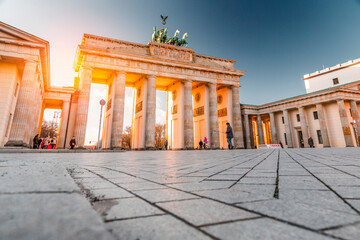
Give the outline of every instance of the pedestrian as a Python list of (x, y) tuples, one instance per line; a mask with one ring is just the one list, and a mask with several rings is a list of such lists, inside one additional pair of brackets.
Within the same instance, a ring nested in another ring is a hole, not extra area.
[(228, 148), (231, 149), (233, 149), (232, 141), (233, 135), (233, 131), (231, 126), (229, 122), (227, 122), (226, 125), (227, 125), (226, 136), (228, 144)]
[(166, 139), (164, 145), (165, 146), (165, 150), (169, 149), (168, 148), (168, 141)]
[(208, 148), (207, 147), (208, 141), (207, 137), (204, 137), (204, 149)]
[(42, 143), (42, 139), (39, 137), (38, 139), (37, 148), (40, 149), (41, 149)]
[(49, 142), (49, 138), (47, 136), (43, 141), (43, 149), (48, 149)]
[(38, 148), (38, 144), (39, 140), (38, 134), (37, 133), (33, 139), (33, 149), (37, 149)]
[(282, 149), (283, 147), (283, 145), (281, 141), (279, 143), (281, 147)]
[(56, 137), (53, 137), (51, 140), (51, 149), (55, 149), (56, 143)]
[(201, 150), (203, 146), (203, 142), (200, 138), (199, 145), (199, 149)]
[(76, 141), (74, 135), (70, 141), (70, 145), (71, 149), (75, 149), (74, 148), (76, 144)]
[(313, 137), (309, 137), (308, 139), (308, 143), (310, 147), (310, 148), (314, 148), (314, 142), (312, 138)]

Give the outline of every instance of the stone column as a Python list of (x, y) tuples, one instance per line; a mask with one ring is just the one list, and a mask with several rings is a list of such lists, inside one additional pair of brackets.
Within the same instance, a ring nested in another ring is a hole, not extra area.
[(193, 125), (193, 116), (192, 95), (192, 82), (190, 81), (185, 81), (184, 84), (184, 147), (187, 149), (193, 149), (194, 147)]
[(271, 129), (272, 141), (273, 144), (277, 144), (278, 142), (277, 132), (276, 129), (275, 120), (274, 113), (272, 112), (269, 113), (270, 119), (270, 125)]
[(211, 83), (209, 85), (209, 116), (210, 136), (210, 147), (214, 149), (216, 149), (220, 148), (219, 130), (218, 119), (217, 98), (216, 85), (217, 84)]
[(327, 126), (325, 120), (323, 109), (323, 108), (322, 104), (318, 104), (316, 105), (318, 116), (318, 117), (320, 128), (321, 133), (323, 142), (323, 147), (330, 147), (330, 144), (327, 130)]
[(356, 134), (359, 139), (360, 133), (360, 114), (358, 109), (357, 104), (355, 100), (351, 100), (350, 103), (350, 110), (351, 108), (352, 117), (356, 122)]
[(117, 72), (114, 79), (113, 86), (114, 96), (112, 100), (113, 114), (111, 132), (111, 148), (121, 148), (122, 146), (122, 141), (123, 123), (124, 115), (125, 93), (125, 89), (126, 73), (124, 72)]
[(247, 149), (251, 149), (252, 148), (251, 145), (251, 138), (250, 129), (249, 118), (248, 114), (246, 114), (244, 115), (245, 127), (245, 131), (246, 147)]
[(339, 110), (339, 114), (341, 122), (343, 132), (346, 145), (346, 147), (354, 147), (354, 144), (352, 138), (349, 121), (347, 116), (345, 107), (344, 100), (337, 100), (337, 102)]
[(244, 148), (244, 140), (242, 127), (241, 110), (239, 98), (239, 87), (233, 86), (232, 87), (232, 103), (233, 125), (234, 143), (234, 147), (237, 148)]
[(263, 130), (262, 126), (261, 115), (257, 115), (257, 119), (258, 131), (259, 140), (259, 144), (264, 144)]
[(145, 136), (145, 149), (154, 149), (155, 145), (155, 133), (156, 111), (156, 76), (152, 75), (148, 75), (147, 78), (147, 100), (146, 115)]
[(67, 129), (69, 114), (70, 102), (68, 101), (64, 101), (63, 103), (61, 115), (60, 129), (59, 136), (57, 144), (57, 148), (60, 149), (66, 148), (65, 147), (65, 138)]
[(26, 61), (25, 64), (17, 100), (9, 139), (5, 146), (22, 146), (29, 147), (29, 143), (31, 138), (29, 128), (34, 125), (30, 123), (33, 113), (32, 111), (36, 92), (36, 77), (37, 63), (33, 61)]
[(77, 109), (74, 130), (74, 134), (76, 141), (77, 148), (84, 148), (87, 122), (88, 112), (89, 100), (91, 87), (92, 75), (92, 69), (88, 67), (82, 66), (81, 65), (80, 72), (80, 77), (79, 88)]
[(300, 107), (298, 108), (300, 119), (301, 129), (305, 148), (309, 148), (310, 147), (308, 143), (309, 134), (308, 133), (308, 126), (305, 114), (304, 107)]
[(288, 149), (289, 148), (293, 148), (292, 136), (290, 122), (288, 114), (288, 110), (283, 110), (284, 121), (286, 134), (287, 142)]

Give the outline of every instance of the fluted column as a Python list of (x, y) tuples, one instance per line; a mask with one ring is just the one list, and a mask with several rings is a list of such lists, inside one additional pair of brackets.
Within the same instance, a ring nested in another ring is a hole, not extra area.
[(286, 134), (287, 140), (287, 144), (288, 148), (293, 148), (292, 135), (291, 129), (290, 122), (288, 114), (288, 110), (283, 110), (284, 121)]
[(308, 143), (309, 134), (308, 133), (308, 126), (305, 114), (304, 107), (300, 107), (298, 108), (299, 112), (300, 120), (302, 134), (303, 138), (304, 146), (305, 148), (309, 148), (310, 147)]
[(80, 74), (79, 91), (77, 108), (75, 124), (74, 131), (74, 135), (76, 140), (77, 148), (83, 148), (85, 143), (85, 138), (87, 122), (88, 112), (89, 100), (91, 87), (92, 75), (92, 69), (84, 66), (83, 65), (80, 69)]
[(113, 85), (114, 89), (113, 90), (115, 94), (114, 93), (114, 98), (112, 99), (113, 109), (113, 114), (111, 132), (111, 148), (121, 148), (122, 146), (122, 141), (123, 123), (124, 115), (125, 93), (125, 87), (126, 73), (124, 72), (118, 72), (115, 76)]
[(59, 136), (57, 144), (57, 148), (60, 149), (66, 148), (65, 147), (65, 138), (67, 129), (69, 114), (70, 102), (68, 101), (64, 101), (63, 103), (61, 115), (60, 129)]
[(184, 84), (184, 147), (187, 149), (193, 149), (194, 147), (193, 125), (193, 117), (192, 96), (192, 82), (190, 81), (185, 81)]
[(343, 132), (345, 141), (346, 147), (354, 147), (354, 142), (353, 144), (352, 138), (349, 121), (347, 116), (345, 107), (344, 100), (337, 100), (337, 102), (339, 110), (339, 114)]
[(323, 109), (323, 108), (322, 104), (318, 104), (316, 105), (318, 116), (318, 117), (320, 128), (321, 133), (323, 142), (323, 147), (330, 147), (330, 143), (328, 135), (327, 126), (325, 120)]
[(350, 107), (352, 115), (352, 117), (356, 122), (356, 134), (358, 138), (360, 135), (360, 114), (358, 109), (357, 104), (355, 100), (351, 100), (350, 103)]
[(239, 97), (239, 87), (233, 86), (232, 86), (232, 107), (233, 123), (234, 145), (235, 148), (244, 148), (244, 142), (242, 126), (241, 111)]
[(210, 140), (210, 147), (214, 149), (218, 149), (220, 147), (219, 134), (218, 118), (217, 99), (216, 84), (210, 82), (209, 87), (209, 112)]
[(155, 132), (156, 110), (156, 76), (152, 75), (148, 75), (147, 78), (147, 100), (146, 115), (145, 136), (145, 148), (148, 149), (154, 149), (155, 145)]
[(32, 115), (35, 113), (30, 110), (33, 109), (33, 102), (36, 97), (36, 75), (37, 63), (33, 61), (26, 61), (24, 68), (21, 82), (17, 100), (9, 139), (5, 146), (27, 146), (28, 148), (31, 136), (30, 135), (29, 126), (34, 126), (31, 123)]
[(251, 138), (250, 131), (249, 116), (250, 115), (246, 114), (244, 115), (245, 127), (245, 131), (246, 147), (247, 149), (251, 149)]
[(263, 130), (262, 126), (261, 115), (257, 115), (257, 120), (258, 130), (259, 144), (264, 144)]
[(273, 144), (277, 144), (278, 142), (277, 132), (276, 129), (275, 120), (274, 113), (272, 112), (269, 113), (270, 119), (270, 125), (271, 129), (272, 141)]

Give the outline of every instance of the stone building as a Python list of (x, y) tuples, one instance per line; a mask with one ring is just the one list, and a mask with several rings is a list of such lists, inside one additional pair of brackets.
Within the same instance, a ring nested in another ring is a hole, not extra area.
[(108, 86), (107, 100), (101, 145), (103, 149), (122, 147), (122, 138), (125, 98), (125, 87), (131, 87), (134, 91), (131, 140), (132, 149), (152, 149), (155, 145), (156, 90), (167, 91), (166, 122), (166, 137), (172, 149), (192, 149), (197, 147), (200, 139), (208, 138), (210, 149), (227, 148), (226, 137), (226, 122), (232, 123), (234, 134), (233, 142), (236, 148), (253, 148), (262, 144), (281, 143), (286, 147), (308, 147), (307, 139), (312, 136), (316, 147), (335, 147), (358, 146), (358, 138), (360, 118), (358, 105), (360, 101), (359, 60), (353, 61), (303, 76), (308, 94), (302, 95), (258, 106), (244, 104), (240, 106), (239, 95), (239, 78), (246, 73), (234, 68), (234, 60), (196, 54), (192, 49), (153, 42), (141, 44), (86, 34), (78, 46), (74, 63), (74, 69), (79, 75), (75, 78), (73, 87), (55, 87), (50, 84), (49, 42), (8, 25), (0, 21), (0, 147), (9, 146), (31, 147), (34, 135), (40, 133), (44, 110), (49, 108), (62, 110), (58, 135), (57, 148), (66, 148), (72, 136), (76, 138), (78, 148), (84, 148), (91, 83), (104, 84)]
[(304, 75), (304, 81), (307, 94), (302, 95), (258, 106), (248, 105), (245, 104), (241, 105), (244, 122), (244, 128), (245, 144), (247, 148), (253, 148), (262, 144), (281, 143), (286, 147), (293, 148), (309, 147), (307, 138), (312, 137), (314, 141), (315, 147), (348, 147), (359, 146), (360, 124), (359, 104), (360, 100), (360, 59), (357, 59), (312, 73)]

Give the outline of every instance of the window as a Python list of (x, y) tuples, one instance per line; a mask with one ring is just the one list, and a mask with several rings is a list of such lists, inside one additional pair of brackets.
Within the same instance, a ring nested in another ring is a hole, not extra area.
[(315, 111), (313, 112), (314, 120), (318, 119), (318, 115), (317, 111)]
[(339, 82), (338, 78), (334, 78), (333, 81), (333, 85), (335, 85), (339, 84)]
[(300, 122), (300, 115), (298, 114), (296, 115), (297, 121), (298, 122)]
[(282, 117), (282, 121), (283, 125), (285, 122), (284, 121), (284, 117)]
[(285, 144), (288, 145), (287, 140), (286, 132), (285, 134), (284, 132)]
[(317, 135), (319, 144), (323, 144), (323, 142), (321, 132), (320, 130), (317, 130)]

